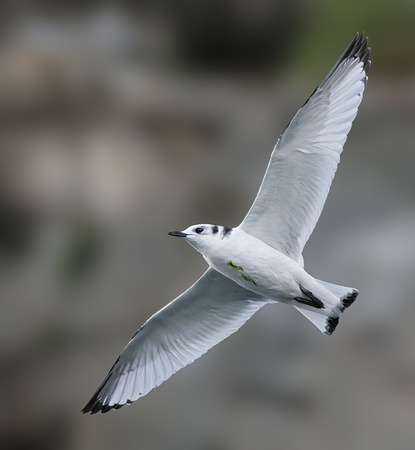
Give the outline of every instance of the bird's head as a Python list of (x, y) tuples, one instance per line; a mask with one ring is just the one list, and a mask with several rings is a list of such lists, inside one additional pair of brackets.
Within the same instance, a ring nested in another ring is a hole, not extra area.
[(169, 235), (181, 238), (185, 240), (197, 250), (201, 253), (205, 254), (230, 235), (233, 229), (229, 227), (207, 224), (199, 224), (197, 225), (193, 225), (182, 231), (172, 231), (168, 233)]

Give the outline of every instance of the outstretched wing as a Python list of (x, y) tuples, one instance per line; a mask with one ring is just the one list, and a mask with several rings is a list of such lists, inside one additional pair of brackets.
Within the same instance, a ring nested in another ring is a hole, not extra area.
[(210, 268), (194, 285), (151, 317), (137, 332), (125, 348), (102, 383), (82, 411), (84, 413), (108, 412), (112, 409), (117, 409), (126, 404), (130, 404), (159, 385), (180, 369), (191, 363), (242, 326), (257, 310), (267, 303), (266, 299), (242, 288), (232, 281)]
[(250, 210), (240, 226), (246, 232), (262, 240), (302, 264), (302, 250), (315, 226), (327, 197), (346, 139), (358, 110), (367, 81), (367, 76), (370, 66), (369, 55), (371, 50), (367, 46), (367, 38), (362, 34), (355, 37), (333, 68), (294, 117), (279, 139), (274, 149), (258, 194)]

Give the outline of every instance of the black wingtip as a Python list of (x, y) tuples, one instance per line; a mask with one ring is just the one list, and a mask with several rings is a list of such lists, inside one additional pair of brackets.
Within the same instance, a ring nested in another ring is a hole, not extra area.
[[(98, 389), (96, 393), (92, 397), (81, 411), (83, 414), (90, 413), (91, 415), (96, 414), (99, 412), (103, 413), (107, 413), (113, 409), (116, 410), (121, 408), (125, 404), (119, 404), (109, 405), (103, 403), (99, 396), (101, 389)], [(130, 402), (125, 403), (130, 405)]]
[[(364, 78), (363, 76), (362, 81), (366, 86), (368, 79), (368, 73), (371, 66), (371, 62), (369, 58), (372, 49), (368, 46), (368, 37), (364, 37), (365, 33), (363, 31), (361, 34), (357, 33), (353, 40), (350, 43), (339, 59), (321, 83), (315, 89), (310, 96), (306, 101), (303, 106), (308, 103), (310, 99), (318, 89), (323, 87), (340, 65), (344, 61), (353, 58), (357, 58), (364, 63), (363, 64)], [(290, 121), (286, 128), (290, 125)]]
[(104, 409), (106, 409), (106, 406), (102, 405), (104, 404), (98, 400), (96, 396), (93, 396), (81, 411), (84, 414), (88, 413), (95, 414)]
[(104, 405), (101, 401), (94, 397), (93, 397), (81, 411), (84, 414), (90, 413), (92, 415), (96, 414), (99, 412), (103, 413), (103, 414), (108, 412), (112, 410), (117, 410), (124, 406), (125, 405), (129, 405), (133, 402), (129, 401), (126, 402), (128, 403), (123, 404), (118, 404), (110, 405), (106, 404)]
[(371, 62), (369, 58), (372, 49), (368, 46), (368, 38), (363, 31), (361, 34), (357, 33), (353, 40), (350, 43), (339, 59), (333, 67), (320, 85), (320, 86), (324, 85), (336, 70), (343, 61), (353, 58), (358, 58), (363, 64), (363, 69), (365, 73), (366, 77), (364, 81), (366, 85), (367, 80), (367, 75), (371, 66)]
[(108, 405), (102, 405), (101, 410), (100, 409), (101, 413), (106, 413), (112, 410), (113, 409), (112, 406)]
[(104, 404), (102, 400), (106, 396), (102, 394), (103, 389), (107, 384), (111, 377), (114, 368), (120, 360), (119, 356), (113, 365), (107, 375), (97, 389), (83, 409), (80, 411), (84, 414), (88, 413), (95, 414), (99, 412), (106, 413), (113, 409), (119, 409), (122, 405), (116, 408), (117, 405), (112, 405)]
[(360, 59), (363, 63), (363, 67), (366, 74), (367, 75), (371, 65), (369, 58), (371, 49), (368, 45), (368, 36), (365, 37), (365, 32), (360, 33), (362, 34), (357, 33), (355, 37), (349, 45), (340, 59), (337, 65), (346, 59), (352, 58), (356, 58)]
[(108, 405), (104, 405), (102, 401), (101, 400), (101, 395), (100, 395), (103, 387), (106, 383), (110, 375), (111, 371), (110, 371), (106, 377), (93, 395), (85, 406), (81, 411), (84, 414), (88, 413), (95, 414), (99, 412), (100, 411), (104, 412), (108, 412), (109, 410), (107, 408)]

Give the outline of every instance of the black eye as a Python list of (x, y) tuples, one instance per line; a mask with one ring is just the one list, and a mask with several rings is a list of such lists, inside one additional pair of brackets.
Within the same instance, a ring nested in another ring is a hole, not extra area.
[(202, 227), (197, 227), (194, 231), (198, 234), (202, 233), (204, 230), (204, 228)]

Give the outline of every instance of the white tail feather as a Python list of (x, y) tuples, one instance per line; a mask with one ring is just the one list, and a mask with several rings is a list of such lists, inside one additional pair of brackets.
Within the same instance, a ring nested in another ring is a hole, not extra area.
[[(306, 317), (321, 331), (327, 335), (331, 335), (335, 330), (339, 321), (339, 314), (334, 314), (327, 317), (327, 311), (323, 309), (313, 311), (297, 306), (293, 306)], [(339, 301), (339, 306), (338, 310), (342, 312), (354, 302), (359, 292), (353, 288), (337, 285), (319, 280), (316, 280), (323, 286), (337, 297)]]

